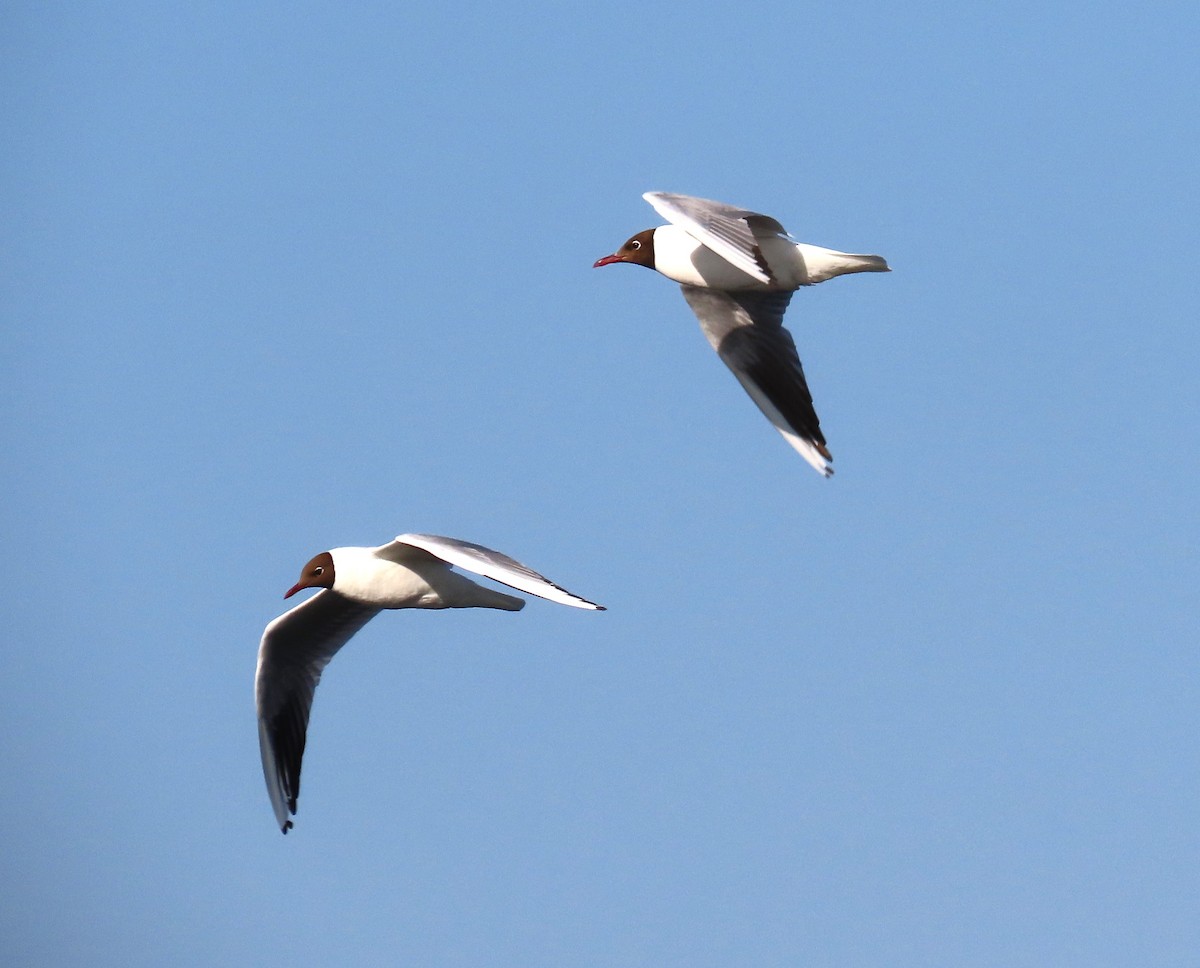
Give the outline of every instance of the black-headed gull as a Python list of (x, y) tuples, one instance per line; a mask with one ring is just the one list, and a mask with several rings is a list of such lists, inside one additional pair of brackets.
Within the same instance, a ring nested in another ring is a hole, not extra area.
[(848, 253), (793, 241), (776, 219), (714, 201), (673, 193), (649, 192), (642, 195), (670, 224), (636, 233), (615, 252), (596, 261), (595, 267), (621, 262), (647, 266), (681, 284), (684, 297), (697, 316), (705, 336), (756, 404), (793, 448), (823, 476), (832, 476), (831, 456), (822, 433), (793, 338), (781, 322), (793, 291), (846, 273), (891, 271), (881, 256)]
[(283, 596), (287, 598), (304, 588), (322, 588), (316, 595), (278, 617), (265, 628), (259, 649), (255, 685), (261, 756), (267, 788), (278, 823), (285, 834), (293, 824), (288, 815), (296, 812), (302, 760), (311, 705), (323, 669), (342, 646), (382, 609), (423, 608), (433, 609), (479, 607), (518, 611), (526, 604), (523, 600), (482, 585), (450, 569), (453, 565), (550, 601), (594, 611), (604, 607), (572, 594), (510, 557), (482, 546), (451, 538), (425, 534), (405, 534), (380, 547), (342, 547), (318, 554), (304, 566), (299, 581)]

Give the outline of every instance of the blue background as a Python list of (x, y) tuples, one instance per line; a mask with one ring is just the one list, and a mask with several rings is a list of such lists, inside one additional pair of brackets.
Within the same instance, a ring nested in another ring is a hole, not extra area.
[[(7, 640), (0, 669), (0, 942), (11, 965), (1029, 966), (1195, 965), (1200, 947), (1196, 598), (1198, 582), (1197, 26), (1194, 4), (714, 4), (681, 4), (43, 4), (7, 5), (0, 34), (0, 286)], [(276, 831), (260, 773), (251, 689), (258, 638), (308, 557), (335, 544), (378, 544), (405, 530), (451, 534), (504, 550), (611, 610), (597, 615), (534, 601), (519, 616), (483, 610), (383, 614), (329, 668), (316, 701), (296, 830)], [(649, 271), (591, 263), (658, 219), (639, 195), (650, 188), (712, 197), (777, 216), (800, 240), (888, 257), (892, 274), (854, 276), (798, 293), (789, 313), (839, 473), (824, 482), (774, 432), (707, 346), (676, 286)]]

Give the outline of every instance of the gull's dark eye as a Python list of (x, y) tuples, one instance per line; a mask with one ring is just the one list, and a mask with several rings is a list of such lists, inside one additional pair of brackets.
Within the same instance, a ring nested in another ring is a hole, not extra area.
[(313, 571), (313, 575), (319, 575), (323, 574), (323, 566), (316, 566)]
[(631, 249), (637, 250), (641, 248), (641, 244), (640, 240), (632, 240), (629, 245)]

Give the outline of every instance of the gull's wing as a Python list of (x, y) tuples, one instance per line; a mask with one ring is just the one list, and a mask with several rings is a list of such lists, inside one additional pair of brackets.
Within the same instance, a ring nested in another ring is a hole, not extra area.
[(736, 267), (767, 284), (774, 281), (759, 248), (759, 237), (788, 234), (782, 225), (773, 218), (719, 202), (685, 195), (661, 192), (648, 192), (642, 196), (664, 218), (683, 229), (699, 242), (716, 252)]
[(321, 592), (275, 619), (265, 628), (259, 651), (255, 685), (261, 755), (265, 780), (277, 820), (284, 834), (293, 825), (287, 814), (295, 814), (306, 734), (313, 697), (324, 668), (340, 648), (380, 610), (364, 606), (328, 589)]
[(705, 336), (760, 409), (791, 445), (823, 476), (828, 477), (834, 472), (828, 464), (832, 459), (820, 427), (793, 338), (781, 322), (792, 292), (736, 293), (683, 285), (683, 295), (698, 318)]
[(604, 607), (572, 594), (516, 560), (501, 553), (479, 545), (447, 537), (425, 534), (402, 534), (395, 541), (376, 550), (381, 557), (402, 561), (404, 556), (425, 552), (451, 565), (456, 566), (525, 592), (562, 604), (585, 609), (604, 610)]

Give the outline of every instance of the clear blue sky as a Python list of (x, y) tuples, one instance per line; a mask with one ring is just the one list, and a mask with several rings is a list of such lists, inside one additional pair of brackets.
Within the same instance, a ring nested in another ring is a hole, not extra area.
[[(0, 949), (19, 966), (713, 966), (1185, 966), (1200, 952), (1200, 729), (1197, 645), (1200, 311), (1196, 280), (1200, 15), (1193, 4), (445, 4), (10, 4), (0, 30), (0, 215), (6, 642), (0, 662)], [(611, 610), (597, 615), (534, 601), (522, 612), (386, 613), (334, 660), (317, 695), (296, 831), (278, 835), (260, 774), (251, 687), (259, 635), (312, 553), (420, 530), (459, 536), (507, 551)], [(708, 347), (675, 285), (643, 269), (590, 267), (632, 233), (660, 222), (639, 195), (650, 188), (712, 197), (771, 213), (804, 241), (887, 256), (893, 274), (848, 277), (796, 295), (790, 314), (838, 473), (824, 482), (771, 429)]]

